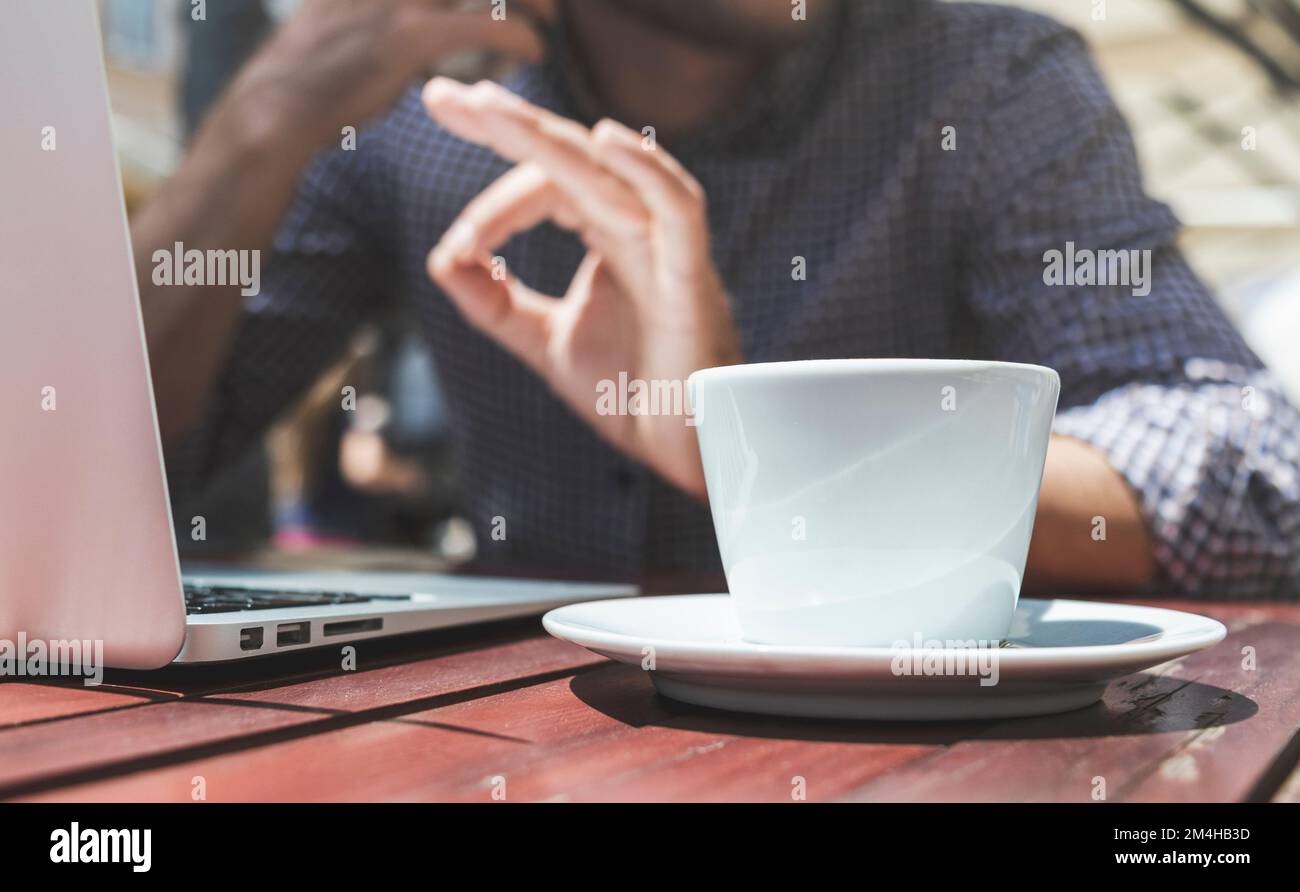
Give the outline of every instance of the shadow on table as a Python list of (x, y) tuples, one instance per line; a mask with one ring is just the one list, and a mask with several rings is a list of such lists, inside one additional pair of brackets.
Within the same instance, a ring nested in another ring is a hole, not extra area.
[(634, 727), (657, 726), (705, 733), (806, 741), (905, 744), (944, 744), (972, 738), (999, 739), (1096, 738), (1177, 732), (1240, 722), (1258, 713), (1256, 701), (1214, 685), (1140, 672), (1112, 683), (1101, 701), (1086, 708), (1058, 714), (1008, 719), (926, 722), (808, 719), (728, 712), (679, 702), (657, 694), (647, 674), (632, 666), (612, 665), (576, 675), (570, 682), (570, 691), (587, 705), (613, 719)]

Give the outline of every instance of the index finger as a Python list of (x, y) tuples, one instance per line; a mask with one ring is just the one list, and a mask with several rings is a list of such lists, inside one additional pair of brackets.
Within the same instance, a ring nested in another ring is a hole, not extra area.
[(566, 198), (540, 168), (530, 164), (523, 164), (512, 169), (489, 186), (467, 205), (433, 250), (434, 259), (447, 258), (465, 262), (508, 241), (511, 236), (549, 219), (567, 230), (580, 229), (580, 219)]
[(630, 185), (603, 165), (596, 157), (589, 131), (581, 125), (533, 105), (494, 83), (483, 81), (471, 88), (445, 78), (436, 78), (425, 87), (424, 100), (427, 108), (443, 125), (464, 138), (484, 144), (509, 160), (534, 164), (545, 171), (590, 222), (617, 235), (634, 238), (642, 234), (647, 220), (645, 208)]

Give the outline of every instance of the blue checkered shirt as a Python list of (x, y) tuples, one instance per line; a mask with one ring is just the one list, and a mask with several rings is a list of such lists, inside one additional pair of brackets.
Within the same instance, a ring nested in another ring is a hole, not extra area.
[[(1178, 224), (1168, 208), (1144, 194), (1130, 135), (1077, 34), (1049, 19), (1004, 7), (914, 1), (844, 3), (814, 27), (817, 36), (766, 69), (745, 100), (704, 131), (662, 144), (694, 173), (707, 191), (715, 263), (728, 288), (747, 361), (876, 356), (995, 359), (1048, 365), (1059, 371), (1063, 387), (1056, 430), (1098, 446), (1136, 491), (1153, 537), (1163, 592), (1224, 597), (1294, 596), (1300, 588), (1300, 416), (1188, 266), (1175, 245)], [(509, 167), (501, 158), (444, 131), (426, 116), (415, 84), (388, 115), (363, 131), (356, 150), (326, 152), (310, 166), (276, 240), (258, 296), (247, 299), (229, 362), (215, 390), (207, 423), (169, 458), (173, 487), (183, 499), (256, 442), (259, 433), (337, 357), (358, 326), (404, 301), (415, 309), (434, 353), (452, 414), (462, 477), (483, 558), (503, 566), (558, 566), (621, 574), (720, 567), (708, 509), (609, 447), (510, 355), (467, 325), (425, 273), (426, 255), (463, 206)], [(1045, 285), (1044, 254), (1069, 242), (1080, 248), (1150, 250), (1153, 286), (1145, 297), (1127, 286)], [(502, 251), (512, 272), (546, 293), (563, 293), (585, 250), (573, 236), (549, 225), (514, 238)], [(533, 102), (588, 124), (595, 121), (558, 52), (507, 79), (507, 86)], [(497, 517), (506, 522), (504, 541), (489, 534)], [(791, 275), (801, 257), (806, 277)]]

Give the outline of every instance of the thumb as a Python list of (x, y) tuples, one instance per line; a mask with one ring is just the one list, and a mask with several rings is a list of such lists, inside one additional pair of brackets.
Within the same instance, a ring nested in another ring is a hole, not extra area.
[(445, 250), (436, 250), (429, 255), (428, 272), (434, 282), (441, 287), (468, 324), (487, 335), (541, 376), (545, 374), (549, 322), (558, 304), (556, 300), (537, 293), (509, 274), (497, 276), (483, 259), (461, 261)]

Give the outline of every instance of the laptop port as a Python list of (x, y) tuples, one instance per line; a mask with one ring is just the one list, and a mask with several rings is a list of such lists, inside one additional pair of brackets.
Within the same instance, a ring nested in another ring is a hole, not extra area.
[(248, 651), (260, 649), (263, 645), (264, 637), (264, 632), (262, 626), (244, 628), (240, 630), (240, 644), (241, 650)]
[(327, 637), (339, 635), (383, 630), (383, 618), (371, 618), (359, 620), (330, 622), (323, 625), (323, 635)]
[(277, 647), (283, 647), (310, 643), (310, 622), (305, 621), (296, 623), (286, 623), (277, 625)]

